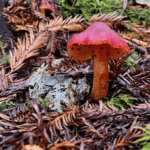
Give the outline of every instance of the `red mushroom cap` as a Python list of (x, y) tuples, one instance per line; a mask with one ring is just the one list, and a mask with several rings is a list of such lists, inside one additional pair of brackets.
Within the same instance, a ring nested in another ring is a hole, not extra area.
[(93, 24), (80, 34), (74, 36), (68, 43), (67, 47), (67, 51), (69, 56), (80, 61), (83, 61), (93, 57), (94, 64), (93, 77), (93, 85), (90, 97), (93, 97), (97, 99), (101, 99), (101, 98), (106, 96), (107, 95), (108, 87), (108, 60), (118, 59), (120, 57), (126, 53), (130, 51), (130, 50), (126, 42), (117, 34), (109, 28), (106, 24), (98, 22)]
[[(103, 46), (104, 43), (106, 48), (107, 46), (107, 55), (109, 60), (112, 60), (117, 59), (123, 55), (127, 52), (131, 51), (130, 50), (127, 44), (124, 39), (123, 39), (117, 34), (112, 30), (105, 24), (101, 22), (98, 22), (93, 24), (84, 31), (81, 33), (74, 36), (68, 43), (67, 47), (68, 55), (74, 58), (75, 59), (80, 60), (80, 61), (89, 59), (89, 55), (91, 55), (92, 58), (92, 51), (90, 50), (90, 46), (95, 45), (99, 45)], [(80, 47), (83, 51), (82, 52), (78, 50), (77, 52), (76, 49), (79, 49)], [(84, 56), (84, 60), (83, 58)]]

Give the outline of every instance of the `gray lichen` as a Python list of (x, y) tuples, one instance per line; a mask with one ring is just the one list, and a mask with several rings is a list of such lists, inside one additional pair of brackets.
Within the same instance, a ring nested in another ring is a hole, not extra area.
[(89, 85), (87, 80), (86, 77), (80, 78), (74, 78), (69, 75), (65, 74), (60, 74), (52, 76), (49, 72), (46, 71), (46, 66), (38, 69), (38, 71), (31, 76), (26, 83), (26, 87), (27, 85), (29, 88), (29, 93), (31, 98), (38, 98), (40, 97), (49, 102), (49, 107), (50, 107), (54, 110), (56, 110), (61, 111), (61, 107), (60, 103), (61, 101), (69, 103), (74, 102), (77, 100), (82, 100), (87, 96), (90, 91), (90, 85)]

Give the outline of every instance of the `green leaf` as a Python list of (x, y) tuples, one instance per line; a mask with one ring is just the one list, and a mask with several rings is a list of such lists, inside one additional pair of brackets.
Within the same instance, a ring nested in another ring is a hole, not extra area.
[(136, 126), (133, 128), (137, 128), (140, 129), (149, 135), (150, 135), (150, 132), (147, 130), (141, 127)]
[(47, 108), (48, 102), (41, 98), (38, 98), (38, 100), (42, 103), (42, 107), (45, 108)]
[(150, 148), (150, 142), (145, 142), (147, 143), (143, 143), (140, 145), (145, 145), (140, 149), (143, 150), (149, 150)]
[(145, 136), (135, 141), (134, 142), (134, 143), (141, 142), (146, 140), (150, 140), (150, 135), (146, 135), (148, 136)]
[(11, 101), (9, 102), (5, 102), (0, 105), (0, 108), (5, 109), (6, 109), (7, 106), (15, 106), (16, 104)]
[(147, 129), (149, 129), (150, 131), (150, 125), (148, 124), (146, 125)]
[(27, 104), (30, 109), (31, 104), (28, 98), (27, 103)]
[(7, 57), (3, 57), (3, 62), (6, 62), (8, 66), (9, 62), (10, 63), (8, 58)]

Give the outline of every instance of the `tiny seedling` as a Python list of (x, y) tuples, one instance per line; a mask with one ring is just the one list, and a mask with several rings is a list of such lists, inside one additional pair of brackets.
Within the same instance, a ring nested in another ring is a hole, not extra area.
[(3, 43), (4, 42), (0, 41), (0, 47), (3, 52), (4, 52), (4, 48)]
[(3, 62), (6, 62), (8, 66), (9, 62), (10, 63), (8, 58), (7, 57), (3, 57)]
[(27, 103), (29, 109), (31, 105), (31, 104), (28, 98)]
[(72, 131), (73, 133), (77, 133), (77, 129), (78, 127), (77, 126), (73, 126), (73, 130)]
[(47, 108), (48, 102), (41, 98), (38, 98), (38, 99), (41, 103), (43, 108)]
[(9, 106), (15, 106), (16, 104), (11, 101), (10, 102), (6, 102), (0, 105), (1, 110), (2, 109), (6, 109), (8, 105)]

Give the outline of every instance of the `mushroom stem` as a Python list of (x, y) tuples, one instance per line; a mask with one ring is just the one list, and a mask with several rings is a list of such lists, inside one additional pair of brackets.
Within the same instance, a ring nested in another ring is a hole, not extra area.
[[(39, 31), (40, 33), (42, 29), (43, 30), (45, 28), (46, 24), (44, 20), (41, 20), (39, 23)], [(44, 16), (45, 19), (45, 9), (41, 9), (40, 7), (40, 11), (39, 9), (40, 13)], [(45, 0), (42, 0), (42, 5), (45, 5)], [(41, 7), (43, 6), (39, 6)]]
[(41, 9), (40, 12), (45, 18), (45, 9)]
[(100, 100), (101, 98), (106, 96), (107, 95), (108, 87), (108, 62), (107, 53), (105, 49), (105, 46), (101, 45), (100, 46), (96, 45), (98, 46), (94, 45), (92, 49), (94, 49), (93, 54), (94, 52), (93, 58), (94, 62), (93, 77), (93, 85), (92, 90), (90, 96), (91, 97), (92, 97), (96, 98)]

